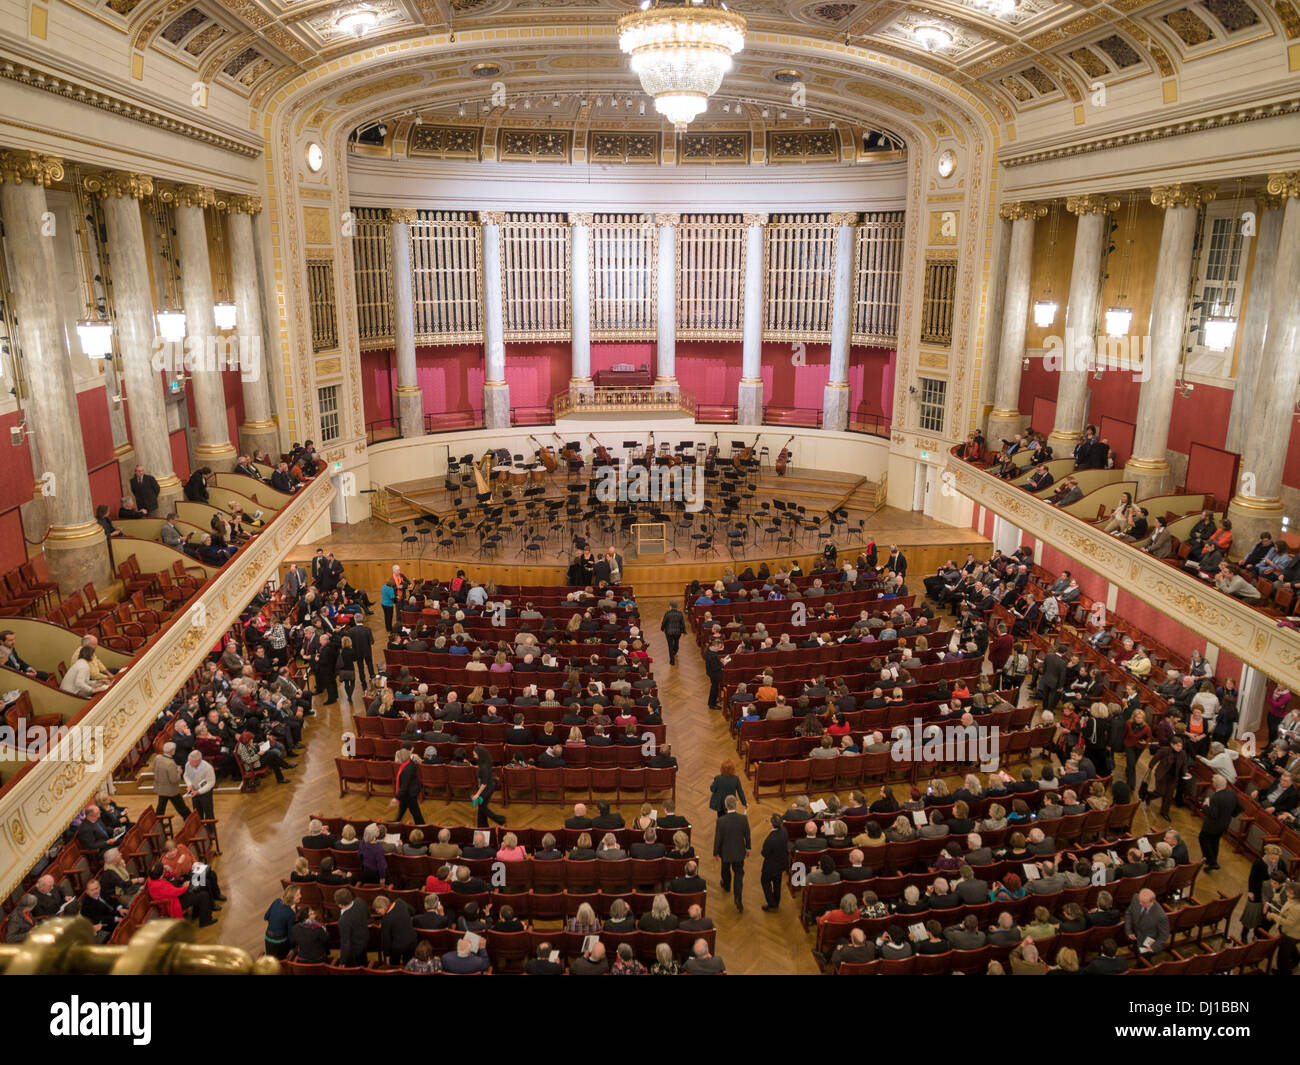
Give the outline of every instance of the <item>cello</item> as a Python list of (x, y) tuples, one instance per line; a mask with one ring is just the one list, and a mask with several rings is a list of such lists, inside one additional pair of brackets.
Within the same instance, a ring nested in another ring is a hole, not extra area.
[(733, 455), (732, 460), (734, 469), (740, 472), (749, 464), (755, 452), (761, 434), (757, 434), (754, 445), (744, 447)]
[(719, 450), (719, 434), (715, 431), (713, 444), (708, 447), (705, 458), (705, 468), (706, 472), (712, 471), (716, 468), (716, 464)]
[(536, 457), (548, 474), (554, 473), (558, 465), (558, 461), (553, 451), (549, 446), (541, 444), (536, 437), (530, 435), (529, 439), (537, 445)]
[(644, 461), (647, 469), (649, 469), (654, 465), (656, 450), (654, 439), (654, 431), (652, 430), (649, 435), (649, 440), (644, 453)]
[(598, 462), (604, 465), (611, 465), (612, 461), (608, 451), (594, 436), (594, 434), (589, 433), (588, 437), (593, 443), (593, 447), (595, 458)]
[(795, 437), (793, 433), (783, 446), (780, 452), (775, 465), (775, 469), (778, 476), (784, 476), (788, 467), (791, 457), (789, 445)]

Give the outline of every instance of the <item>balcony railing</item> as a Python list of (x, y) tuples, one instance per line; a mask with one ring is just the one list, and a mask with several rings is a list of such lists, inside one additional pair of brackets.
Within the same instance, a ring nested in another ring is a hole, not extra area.
[(604, 387), (575, 392), (560, 392), (551, 399), (554, 418), (575, 414), (598, 413), (684, 413), (694, 417), (697, 409), (694, 394), (678, 388), (667, 389), (643, 388)]

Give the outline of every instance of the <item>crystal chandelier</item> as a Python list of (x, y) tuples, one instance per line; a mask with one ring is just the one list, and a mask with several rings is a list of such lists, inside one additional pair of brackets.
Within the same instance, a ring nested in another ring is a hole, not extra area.
[(631, 56), (631, 66), (646, 93), (654, 99), (655, 109), (681, 130), (706, 109), (708, 98), (719, 90), (724, 75), (732, 68), (732, 56), (743, 50), (746, 22), (742, 15), (729, 11), (721, 0), (692, 0), (676, 4), (661, 0), (644, 0), (641, 10), (622, 16), (618, 24), (620, 49)]
[(362, 7), (346, 13), (336, 20), (335, 25), (339, 30), (359, 39), (378, 24), (378, 16), (376, 12), (368, 8)]

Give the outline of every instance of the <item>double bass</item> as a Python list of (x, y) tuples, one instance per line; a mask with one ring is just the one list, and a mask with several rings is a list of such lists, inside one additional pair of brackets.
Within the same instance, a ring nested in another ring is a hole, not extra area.
[(581, 455), (579, 449), (569, 446), (558, 433), (552, 433), (554, 437), (560, 444), (561, 457), (566, 464), (581, 463)]
[(713, 444), (708, 447), (705, 458), (705, 468), (706, 472), (713, 471), (716, 467), (717, 460), (719, 449), (719, 434), (715, 431)]
[(654, 465), (656, 450), (654, 439), (654, 431), (652, 430), (649, 435), (649, 440), (644, 453), (644, 460), (647, 470)]
[(791, 457), (789, 445), (795, 437), (793, 433), (783, 446), (780, 452), (775, 465), (776, 473), (780, 476), (784, 476), (788, 467)]
[(536, 457), (548, 474), (554, 473), (558, 466), (558, 461), (554, 453), (550, 447), (543, 444), (530, 434), (529, 439), (537, 445)]
[(588, 433), (588, 439), (592, 440), (595, 458), (600, 463), (606, 465), (613, 464), (608, 451), (594, 436), (594, 434)]
[(761, 434), (756, 434), (754, 445), (744, 447), (733, 455), (732, 460), (734, 469), (738, 471), (743, 471), (753, 458)]

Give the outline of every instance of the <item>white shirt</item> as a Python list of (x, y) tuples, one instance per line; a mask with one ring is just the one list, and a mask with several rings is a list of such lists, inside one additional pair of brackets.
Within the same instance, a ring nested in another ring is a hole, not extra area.
[(193, 789), (196, 794), (205, 794), (211, 792), (215, 785), (215, 771), (211, 764), (201, 760), (197, 766), (187, 760), (183, 773), (186, 783)]
[(60, 685), (62, 690), (82, 698), (90, 698), (102, 689), (91, 685), (91, 667), (89, 661), (78, 658), (69, 668)]

